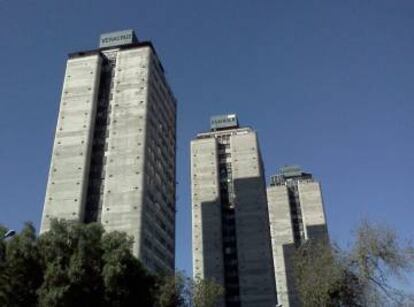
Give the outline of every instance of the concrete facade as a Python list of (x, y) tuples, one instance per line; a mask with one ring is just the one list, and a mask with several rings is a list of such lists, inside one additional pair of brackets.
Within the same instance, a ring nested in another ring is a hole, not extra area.
[(304, 173), (299, 167), (283, 167), (278, 174), (272, 177), (271, 184), (267, 190), (269, 213), (269, 217), (272, 241), (274, 272), (276, 280), (278, 303), (284, 306), (288, 306), (293, 307), (300, 306), (300, 301), (295, 286), (293, 257), (297, 247), (310, 239), (323, 240), (328, 239), (328, 234), (321, 191), (319, 182), (314, 181), (311, 174)]
[(192, 166), (191, 170), (192, 196), (192, 226), (193, 258), (193, 268), (194, 276), (196, 277), (213, 279), (219, 283), (224, 285), (224, 280), (223, 269), (224, 271), (222, 244), (222, 229), (221, 225), (222, 215), (220, 204), (220, 186), (218, 169), (217, 148), (217, 141), (213, 138), (207, 138), (191, 143)]
[(150, 42), (134, 42), (128, 44), (71, 54), (68, 61), (52, 157), (41, 228), (41, 232), (48, 231), (51, 218), (67, 219), (83, 222), (101, 222), (107, 231), (123, 231), (133, 237), (133, 252), (149, 270), (173, 272), (175, 247), (175, 183), (176, 101), (166, 81), (163, 69)]
[(213, 279), (224, 286), (225, 296), (219, 306), (276, 306), (276, 300), (267, 206), (266, 191), (261, 157), (256, 133), (251, 128), (228, 127), (224, 128), (200, 134), (191, 143), (192, 208), (193, 250), (193, 276), (205, 279)]
[(269, 216), (271, 232), (271, 238), (273, 253), (274, 269), (277, 291), (278, 302), (284, 306), (295, 306), (295, 293), (292, 288), (293, 279), (293, 275), (291, 271), (292, 267), (288, 263), (295, 251), (295, 243), (292, 222), (288, 191), (285, 186), (275, 186), (268, 189), (267, 193), (269, 205)]
[(79, 221), (83, 220), (88, 182), (90, 159), (93, 141), (94, 120), (97, 106), (98, 92), (102, 59), (99, 55), (92, 55), (81, 58), (68, 59), (62, 92), (61, 101), (54, 142), (48, 179), (41, 229), (41, 233), (49, 228), (50, 219), (57, 216), (60, 218)]

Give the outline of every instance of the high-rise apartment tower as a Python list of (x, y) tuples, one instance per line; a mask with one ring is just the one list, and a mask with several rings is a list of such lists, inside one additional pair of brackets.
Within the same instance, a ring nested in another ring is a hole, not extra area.
[(176, 101), (165, 78), (164, 71), (154, 48), (150, 42), (139, 42), (132, 30), (101, 34), (99, 49), (69, 54), (67, 62), (53, 148), (41, 226), (41, 232), (47, 231), (53, 218), (64, 219), (87, 223), (100, 221), (107, 231), (123, 231), (134, 237), (133, 252), (150, 270), (172, 272), (174, 268), (175, 240), (175, 168), (176, 134)]
[(295, 287), (294, 280), (293, 256), (296, 248), (305, 242), (310, 239), (327, 240), (328, 236), (326, 221), (320, 183), (314, 180), (311, 174), (303, 172), (299, 166), (287, 166), (280, 169), (278, 173), (271, 178), (271, 183), (267, 190), (268, 200), (269, 216), (272, 240), (272, 245), (278, 301), (284, 307), (295, 307), (300, 306), (298, 294)]
[(219, 306), (272, 307), (276, 306), (276, 298), (273, 269), (264, 173), (257, 135), (251, 128), (240, 128), (235, 115), (215, 116), (211, 120), (211, 131), (204, 133), (200, 133), (191, 143), (192, 213), (193, 272), (195, 277), (214, 280), (224, 286), (225, 294)]

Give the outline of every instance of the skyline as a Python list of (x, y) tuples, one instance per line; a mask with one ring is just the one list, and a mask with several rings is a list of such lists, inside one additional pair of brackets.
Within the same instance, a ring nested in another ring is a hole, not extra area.
[(74, 51), (92, 49), (97, 45), (99, 34), (129, 28), (135, 29), (139, 39), (152, 41), (157, 49), (178, 102), (178, 161), (177, 267), (191, 273), (191, 212), (189, 164), (189, 140), (201, 131), (207, 130), (210, 114), (238, 113), (241, 125), (250, 124), (258, 131), (267, 178), (278, 168), (286, 164), (299, 164), (322, 182), (329, 231), (332, 238), (342, 244), (349, 239), (353, 226), (365, 216), (392, 224), (405, 238), (413, 237), (414, 230), (410, 222), (413, 210), (414, 193), (411, 188), (411, 174), (414, 170), (412, 135), (414, 131), (414, 115), (412, 83), (414, 40), (410, 30), (414, 25), (410, 18), (414, 5), (404, 1), (392, 4), (381, 1), (371, 4), (355, 2), (346, 4), (325, 1), (320, 7), (302, 0), (301, 5), (277, 3), (251, 7), (247, 1), (238, 2), (238, 11), (228, 3), (215, 2), (193, 6), (186, 0), (180, 9), (171, 4), (160, 5), (161, 1), (129, 3), (132, 9), (113, 8), (112, 18), (105, 20), (105, 1), (96, 9), (91, 2), (76, 2), (71, 6), (45, 1), (43, 6), (30, 1), (21, 11), (22, 1), (0, 4), (2, 50), (5, 57), (0, 90), (7, 115), (1, 125), (3, 145), (0, 150), (3, 172), (0, 223), (18, 229), (29, 219), (39, 230), (40, 219), (64, 69), (67, 54)]

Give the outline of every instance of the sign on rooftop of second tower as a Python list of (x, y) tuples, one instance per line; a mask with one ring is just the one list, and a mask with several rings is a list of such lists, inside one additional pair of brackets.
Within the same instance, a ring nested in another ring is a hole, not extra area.
[(99, 48), (110, 47), (134, 43), (139, 41), (138, 40), (135, 34), (134, 30), (129, 29), (129, 30), (118, 31), (114, 32), (106, 33), (100, 35)]
[(227, 115), (220, 115), (214, 116), (210, 118), (210, 126), (211, 130), (218, 130), (228, 128), (236, 128), (240, 125), (238, 125), (238, 120), (236, 114), (229, 114)]

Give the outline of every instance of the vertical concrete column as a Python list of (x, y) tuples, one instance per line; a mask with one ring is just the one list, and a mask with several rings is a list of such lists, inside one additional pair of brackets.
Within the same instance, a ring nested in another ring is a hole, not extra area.
[(164, 72), (155, 52), (151, 52), (149, 70), (148, 100), (147, 104), (145, 153), (144, 178), (144, 209), (142, 230), (143, 234), (142, 257), (143, 263), (155, 271), (164, 271), (174, 273), (175, 247), (175, 150), (175, 132), (176, 104), (173, 95), (164, 76)]
[(294, 276), (292, 258), (295, 251), (294, 235), (292, 227), (292, 223), (288, 191), (287, 187), (284, 184), (279, 186), (272, 186), (268, 187), (267, 191), (270, 225), (272, 241), (272, 247), (277, 293), (278, 303), (285, 307), (293, 306), (297, 306), (295, 299), (294, 282)]
[(248, 133), (232, 135), (230, 139), (235, 200), (236, 214), (236, 228), (240, 294), (240, 299), (243, 303), (243, 307), (250, 306), (275, 306), (276, 300), (272, 257), (265, 182), (262, 169), (261, 160), (256, 132), (248, 132)]
[(191, 143), (191, 174), (192, 196), (192, 238), (193, 260), (193, 271), (194, 277), (214, 279), (220, 284), (224, 283), (223, 271), (224, 272), (222, 248), (222, 224), (220, 197), (217, 148), (217, 141), (213, 138), (193, 140)]
[(144, 169), (145, 162), (146, 128), (148, 93), (148, 72), (150, 53), (150, 48), (120, 50), (117, 54), (114, 81), (113, 99), (110, 103), (111, 111), (109, 115), (106, 160), (106, 169), (104, 183), (104, 190), (101, 221), (106, 231), (124, 231), (134, 239), (133, 252), (135, 256), (140, 257), (141, 236), (143, 209)]
[(55, 217), (71, 220), (79, 221), (83, 220), (85, 202), (88, 183), (89, 168), (96, 109), (100, 78), (101, 64), (101, 58), (99, 54), (69, 59), (67, 63), (56, 130), (52, 154), (41, 226), (41, 233), (47, 231), (50, 226), (50, 220)]
[(327, 238), (328, 236), (323, 202), (320, 185), (318, 182), (308, 182), (304, 181), (298, 183), (298, 188), (301, 207), (303, 223), (304, 227), (305, 235), (306, 239), (319, 238), (317, 239)]

